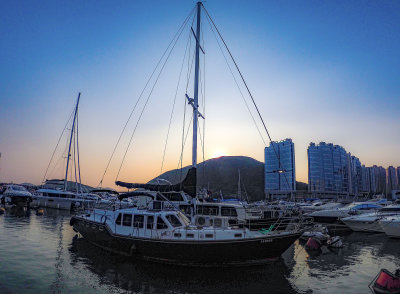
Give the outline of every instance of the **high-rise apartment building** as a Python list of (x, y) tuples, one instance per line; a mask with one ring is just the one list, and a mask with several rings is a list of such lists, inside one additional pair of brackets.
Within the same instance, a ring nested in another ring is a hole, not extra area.
[(396, 190), (397, 188), (398, 182), (397, 177), (396, 170), (393, 166), (389, 166), (387, 170), (387, 193), (390, 195), (392, 192), (392, 190)]
[(309, 192), (314, 193), (323, 193), (348, 194), (352, 184), (350, 176), (351, 174), (351, 157), (343, 147), (329, 143), (320, 142), (320, 144), (310, 143), (307, 151), (308, 153), (308, 168)]
[(399, 189), (400, 191), (400, 166), (396, 168), (397, 176), (397, 181), (398, 185), (397, 189)]
[(294, 144), (291, 139), (286, 139), (279, 142), (271, 142), (269, 146), (265, 148), (265, 191), (268, 196), (289, 195), (296, 191), (295, 162), (295, 157)]

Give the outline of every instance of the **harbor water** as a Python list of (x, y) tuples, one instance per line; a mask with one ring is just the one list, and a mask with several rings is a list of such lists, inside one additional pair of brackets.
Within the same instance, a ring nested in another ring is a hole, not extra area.
[(387, 238), (384, 234), (351, 233), (343, 237), (344, 248), (332, 250), (325, 248), (317, 255), (309, 255), (299, 240), (285, 252), (281, 259), (262, 266), (230, 268), (189, 268), (164, 265), (140, 261), (109, 253), (90, 244), (83, 239), (78, 237), (69, 224), (70, 212), (47, 209), (43, 215), (38, 215), (32, 210), (30, 214), (8, 211), (4, 215), (0, 215), (0, 293), (223, 293), (371, 293), (368, 285), (382, 267), (392, 271), (400, 267), (400, 240)]

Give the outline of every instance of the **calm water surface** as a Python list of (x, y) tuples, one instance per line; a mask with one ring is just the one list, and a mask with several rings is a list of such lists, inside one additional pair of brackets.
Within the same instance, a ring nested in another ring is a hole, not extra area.
[(167, 266), (137, 261), (109, 253), (93, 246), (82, 239), (73, 238), (76, 234), (69, 225), (70, 213), (47, 209), (44, 215), (38, 216), (33, 212), (28, 216), (19, 216), (9, 211), (4, 215), (0, 215), (0, 293), (189, 293), (370, 293), (368, 285), (382, 267), (392, 270), (400, 267), (400, 240), (389, 239), (384, 234), (373, 234), (353, 233), (344, 237), (344, 248), (332, 252), (325, 248), (318, 256), (310, 256), (298, 242), (286, 251), (282, 259), (265, 266), (259, 267), (228, 269), (201, 269)]

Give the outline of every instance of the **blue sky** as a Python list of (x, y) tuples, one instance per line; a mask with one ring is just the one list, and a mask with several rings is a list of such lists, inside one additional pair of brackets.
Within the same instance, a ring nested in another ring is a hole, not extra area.
[[(0, 181), (7, 181), (40, 183), (60, 133), (73, 107), (78, 91), (82, 92), (80, 111), (80, 139), (83, 180), (89, 184), (97, 186), (121, 130), (147, 79), (175, 32), (194, 5), (193, 1), (1, 1), (0, 6), (0, 153)], [(293, 138), (296, 150), (297, 180), (307, 181), (307, 161), (306, 150), (309, 143), (323, 141), (341, 145), (367, 165), (399, 166), (400, 124), (399, 110), (400, 106), (400, 1), (205, 1), (205, 5), (222, 33), (246, 78), (274, 140)], [(247, 155), (263, 161), (263, 144), (243, 103), (207, 23), (204, 22), (206, 89), (206, 159), (218, 155)], [(181, 62), (188, 35), (185, 30), (150, 99), (121, 172), (121, 180), (145, 181), (158, 175)], [(178, 164), (184, 97), (183, 89), (178, 95), (164, 169), (175, 168)], [(135, 122), (130, 123), (105, 179), (105, 184), (111, 187)], [(54, 169), (53, 177), (62, 177), (62, 166)], [(190, 143), (185, 153), (185, 163), (190, 164)], [(194, 90), (190, 82), (189, 94)]]

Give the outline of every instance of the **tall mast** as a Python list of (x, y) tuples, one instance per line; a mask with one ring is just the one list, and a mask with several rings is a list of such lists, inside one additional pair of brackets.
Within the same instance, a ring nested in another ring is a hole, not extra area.
[(199, 73), (199, 60), (200, 38), (200, 25), (201, 7), (202, 3), (197, 1), (197, 22), (196, 37), (195, 35), (196, 40), (195, 73), (194, 88), (193, 121), (193, 134), (192, 157), (192, 166), (196, 168), (197, 166), (197, 139), (198, 117), (199, 116), (198, 109), (198, 95)]
[(76, 118), (79, 102), (81, 93), (79, 92), (77, 101), (74, 113), (74, 117), (72, 126), (71, 131), (69, 145), (67, 159), (66, 170), (64, 182), (64, 190), (68, 189), (67, 188), (67, 181), (69, 165), (69, 161), (71, 156), (70, 150), (71, 152), (71, 147), (74, 130)]

